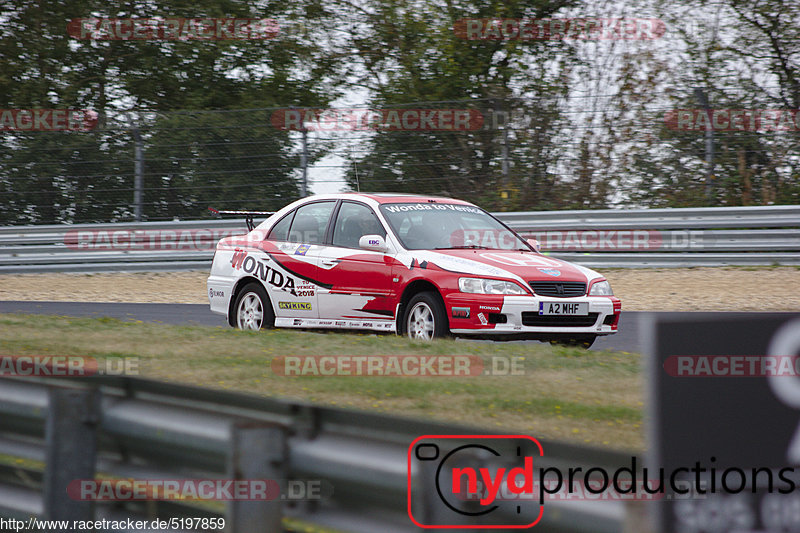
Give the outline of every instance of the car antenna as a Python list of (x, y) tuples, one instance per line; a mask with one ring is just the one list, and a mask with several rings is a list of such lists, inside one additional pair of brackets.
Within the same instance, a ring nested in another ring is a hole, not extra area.
[[(357, 188), (357, 192), (360, 193), (360, 185), (358, 175), (357, 162), (354, 157), (353, 158), (354, 168), (355, 172), (355, 176)], [(353, 156), (354, 156), (352, 148), (352, 144), (351, 146), (351, 156)]]

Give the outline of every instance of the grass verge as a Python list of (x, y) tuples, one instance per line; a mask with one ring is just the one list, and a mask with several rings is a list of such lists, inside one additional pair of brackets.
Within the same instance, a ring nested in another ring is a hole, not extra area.
[[(304, 332), (291, 330), (245, 332), (219, 327), (174, 326), (104, 318), (82, 318), (36, 315), (0, 314), (0, 355), (50, 355), (93, 356), (100, 361), (113, 360), (119, 365), (119, 358), (131, 358), (142, 377), (268, 396), (281, 396), (320, 404), (515, 431), (539, 437), (626, 450), (643, 450), (643, 391), (640, 355), (621, 352), (593, 352), (538, 343), (500, 343), (448, 340), (422, 344), (391, 335)], [(519, 361), (523, 371), (517, 375), (484, 375), (464, 377), (347, 377), (319, 376), (285, 377), (274, 373), (270, 367), (274, 357), (294, 355), (463, 355), (480, 357), (487, 369), (497, 362)]]

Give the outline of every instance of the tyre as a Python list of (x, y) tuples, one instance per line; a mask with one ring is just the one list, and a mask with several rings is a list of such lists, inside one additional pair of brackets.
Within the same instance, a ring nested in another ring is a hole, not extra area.
[(554, 345), (559, 345), (573, 347), (581, 347), (587, 349), (591, 347), (598, 336), (589, 334), (587, 335), (558, 337), (558, 338), (550, 340), (550, 343)]
[(265, 289), (260, 283), (251, 282), (244, 286), (237, 296), (230, 322), (234, 327), (244, 330), (256, 330), (272, 328), (274, 325), (275, 316), (269, 299)]
[(449, 335), (449, 327), (445, 307), (437, 293), (431, 292), (421, 292), (412, 297), (405, 309), (403, 319), (403, 331), (410, 339), (425, 340), (431, 340), (435, 338), (441, 338)]

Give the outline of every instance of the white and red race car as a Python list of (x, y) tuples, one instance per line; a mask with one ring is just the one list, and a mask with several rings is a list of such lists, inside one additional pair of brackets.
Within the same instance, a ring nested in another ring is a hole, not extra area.
[(605, 278), (593, 270), (539, 254), (535, 241), (526, 241), (498, 220), (473, 204), (455, 199), (413, 195), (344, 193), (306, 197), (281, 209), (245, 235), (225, 238), (218, 243), (207, 284), (211, 311), (226, 315), (231, 326), (255, 330), (272, 327), (354, 329), (394, 332), (418, 339), (432, 339), (450, 334), (503, 340), (534, 339), (589, 346), (597, 336), (616, 333), (622, 305)]

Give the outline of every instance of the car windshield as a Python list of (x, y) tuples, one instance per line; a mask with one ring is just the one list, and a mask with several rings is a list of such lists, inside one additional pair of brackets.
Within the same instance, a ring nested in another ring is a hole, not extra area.
[(519, 250), (531, 251), (530, 247), (515, 234), (486, 212), (474, 206), (435, 202), (437, 203), (398, 203), (382, 204), (380, 208), (395, 234), (407, 250), (473, 248)]

